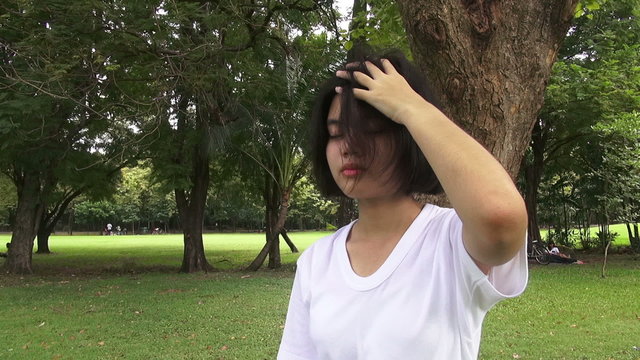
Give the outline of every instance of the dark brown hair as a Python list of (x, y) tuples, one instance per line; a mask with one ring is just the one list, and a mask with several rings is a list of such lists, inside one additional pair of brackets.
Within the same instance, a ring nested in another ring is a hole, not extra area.
[[(394, 167), (389, 180), (396, 185), (399, 191), (407, 194), (414, 193), (437, 194), (443, 191), (438, 179), (423, 154), (405, 126), (395, 123), (366, 102), (356, 99), (353, 95), (353, 88), (364, 88), (354, 80), (346, 80), (333, 76), (321, 87), (316, 98), (311, 119), (311, 152), (314, 174), (320, 190), (326, 196), (345, 196), (336, 183), (330, 171), (326, 156), (326, 147), (329, 140), (327, 125), (327, 118), (332, 101), (337, 94), (335, 90), (336, 85), (342, 87), (340, 120), (341, 130), (349, 149), (353, 149), (366, 161), (371, 161), (375, 155), (375, 144), (371, 139), (371, 133), (386, 135), (391, 147), (392, 154), (389, 166)], [(381, 59), (388, 59), (394, 67), (407, 81), (412, 88), (427, 101), (439, 108), (439, 104), (426, 82), (416, 67), (399, 51), (389, 51), (378, 55), (372, 54), (361, 55), (343, 69), (350, 72), (357, 71), (370, 75), (363, 62), (368, 61), (382, 69)]]

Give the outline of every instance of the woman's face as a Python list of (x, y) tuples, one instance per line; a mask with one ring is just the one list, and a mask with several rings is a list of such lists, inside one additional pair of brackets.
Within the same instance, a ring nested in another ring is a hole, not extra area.
[(368, 160), (361, 157), (347, 145), (340, 123), (340, 96), (335, 96), (331, 104), (327, 120), (327, 127), (329, 135), (329, 140), (326, 147), (326, 155), (330, 170), (336, 183), (347, 197), (361, 200), (388, 196), (397, 194), (397, 186), (390, 180), (394, 170), (389, 167), (391, 152), (390, 144), (384, 140), (389, 138), (382, 134), (371, 134), (371, 141), (375, 141), (375, 154), (372, 159)]

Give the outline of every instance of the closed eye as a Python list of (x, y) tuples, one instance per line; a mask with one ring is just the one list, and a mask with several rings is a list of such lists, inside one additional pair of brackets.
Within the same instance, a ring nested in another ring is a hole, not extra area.
[(327, 121), (327, 128), (329, 136), (332, 139), (339, 138), (343, 136), (342, 130), (340, 124), (340, 122), (336, 120), (331, 119)]

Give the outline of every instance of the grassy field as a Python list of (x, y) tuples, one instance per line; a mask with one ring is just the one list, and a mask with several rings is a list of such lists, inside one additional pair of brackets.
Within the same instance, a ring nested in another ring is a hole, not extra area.
[[(207, 257), (212, 264), (222, 271), (205, 274), (177, 274), (182, 252), (181, 237), (177, 235), (117, 236), (54, 236), (51, 240), (52, 255), (34, 255), (33, 263), (36, 274), (31, 276), (0, 275), (0, 304), (3, 314), (0, 329), (0, 359), (274, 359), (282, 330), (293, 273), (294, 255), (283, 249), (284, 269), (273, 271), (245, 272), (241, 270), (258, 252), (264, 241), (263, 234), (206, 234)], [(480, 358), (485, 359), (640, 359), (640, 331), (640, 257), (632, 255), (615, 255), (609, 258), (607, 279), (600, 278), (601, 259), (596, 255), (588, 255), (585, 265), (531, 265), (529, 288), (522, 297), (500, 303), (488, 315), (485, 323)], [(292, 238), (302, 250), (325, 233), (292, 233)], [(9, 239), (0, 235), (0, 245)]]
[[(618, 235), (612, 244), (614, 246), (629, 246), (630, 244), (628, 232), (625, 224), (615, 224), (610, 226), (610, 233), (617, 233)], [(593, 227), (590, 227), (590, 232), (592, 237), (595, 237), (599, 230), (597, 226)], [(546, 238), (548, 231), (547, 229), (541, 229), (541, 235), (543, 240)], [(579, 242), (576, 246), (580, 247)]]

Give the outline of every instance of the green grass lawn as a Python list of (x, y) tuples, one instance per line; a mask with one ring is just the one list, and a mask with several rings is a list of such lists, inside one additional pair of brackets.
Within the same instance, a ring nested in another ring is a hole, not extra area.
[[(612, 243), (612, 246), (630, 246), (629, 235), (625, 224), (615, 224), (610, 226), (610, 232), (619, 234)], [(590, 232), (592, 237), (595, 237), (599, 230), (597, 226), (593, 227), (590, 227)], [(541, 235), (543, 240), (546, 238), (548, 231), (547, 229), (541, 229)], [(580, 247), (579, 243), (574, 245)]]
[[(76, 268), (92, 271), (112, 271), (144, 269), (155, 267), (157, 271), (165, 269), (169, 271), (179, 268), (182, 260), (183, 238), (181, 234), (167, 234), (167, 235), (83, 236), (61, 236), (53, 235), (50, 239), (49, 245), (52, 255), (34, 255), (33, 268), (36, 273), (45, 273), (50, 269), (55, 272), (67, 267), (71, 272)], [(265, 235), (258, 233), (226, 233), (222, 234), (204, 234), (204, 245), (208, 261), (219, 270), (240, 269), (247, 266), (255, 257), (265, 243)], [(314, 241), (331, 232), (307, 232), (299, 233), (293, 232), (289, 235), (301, 251)], [(298, 255), (290, 252), (283, 241), (282, 263), (293, 263)], [(10, 241), (10, 235), (0, 235), (0, 245)]]
[[(3, 315), (0, 324), (0, 359), (274, 359), (282, 331), (293, 274), (293, 262), (297, 256), (283, 248), (284, 267), (280, 270), (242, 271), (258, 252), (264, 241), (264, 234), (206, 234), (207, 259), (221, 271), (205, 274), (177, 274), (182, 252), (181, 235), (115, 236), (55, 236), (50, 240), (52, 255), (34, 255), (33, 262), (36, 274), (29, 276), (0, 275), (0, 304)], [(640, 329), (640, 257), (633, 255), (616, 255), (609, 258), (607, 279), (600, 278), (601, 258), (590, 254), (585, 265), (531, 265), (529, 289), (521, 297), (500, 303), (488, 315), (485, 323), (480, 358), (485, 359), (640, 359)], [(325, 233), (291, 233), (292, 238), (301, 250)], [(9, 239), (0, 235), (0, 245)]]

